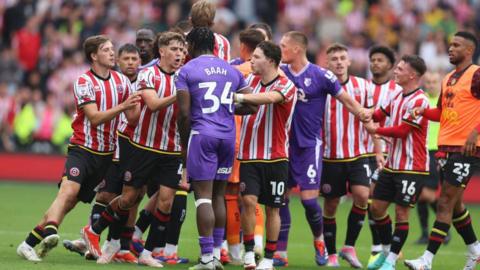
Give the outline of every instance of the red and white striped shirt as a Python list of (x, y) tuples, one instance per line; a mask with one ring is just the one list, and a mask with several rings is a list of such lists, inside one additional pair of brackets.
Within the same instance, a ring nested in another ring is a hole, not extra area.
[[(157, 111), (152, 112), (142, 100), (140, 117), (136, 127), (130, 138), (134, 143), (154, 151), (169, 154), (179, 154), (181, 150), (180, 141), (176, 120), (177, 111), (177, 107), (176, 103)], [(154, 89), (159, 98), (165, 98), (176, 94), (176, 90), (174, 81), (175, 73), (164, 73), (157, 64), (142, 70), (138, 75), (137, 91), (148, 89)]]
[[(359, 157), (367, 153), (366, 142), (368, 136), (362, 122), (347, 110), (339, 100), (329, 95), (326, 100), (325, 107), (323, 141), (324, 139), (324, 160), (341, 160)], [(369, 82), (362, 78), (350, 75), (348, 81), (342, 85), (342, 89), (359, 103), (363, 107), (369, 107), (373, 106), (372, 95), (370, 92)]]
[[(397, 91), (401, 91), (402, 88), (392, 79), (382, 84), (377, 84), (372, 81), (369, 85), (371, 87), (371, 91), (370, 91), (373, 95), (373, 105), (375, 109), (379, 109), (382, 105), (387, 105), (392, 94)], [(367, 153), (375, 153), (374, 149), (373, 138), (372, 136), (368, 135), (367, 144)], [(379, 123), (381, 127), (382, 126), (389, 127), (389, 116)], [(388, 145), (383, 144), (384, 152), (387, 150)]]
[(429, 103), (428, 99), (425, 95), (423, 90), (418, 89), (405, 96), (401, 91), (397, 91), (393, 94), (390, 102), (386, 106), (382, 105), (381, 109), (386, 115), (390, 117), (390, 126), (399, 126), (404, 122), (415, 127), (405, 138), (391, 138), (391, 144), (387, 159), (386, 168), (393, 171), (403, 171), (424, 173), (429, 171), (429, 156), (427, 146), (428, 120), (424, 117), (412, 118), (410, 111), (416, 107), (429, 108)]
[(129, 79), (121, 73), (111, 70), (108, 79), (103, 79), (90, 70), (80, 76), (74, 84), (74, 96), (76, 104), (76, 112), (72, 124), (73, 134), (70, 141), (73, 144), (82, 146), (96, 152), (105, 153), (110, 153), (115, 150), (116, 140), (116, 133), (119, 120), (119, 115), (111, 120), (97, 126), (93, 126), (86, 116), (82, 108), (83, 105), (89, 103), (96, 103), (97, 107), (99, 111), (106, 111), (118, 105), (127, 99), (131, 92), (131, 85)]
[(263, 105), (259, 106), (257, 113), (243, 117), (241, 128), (241, 136), (238, 159), (241, 160), (265, 160), (288, 159), (288, 145), (290, 126), (297, 98), (297, 90), (292, 81), (283, 76), (279, 76), (267, 85), (262, 85), (260, 76), (251, 75), (247, 78), (247, 82), (252, 88), (254, 93), (264, 93), (274, 91), (281, 93), (284, 98), (284, 102), (280, 103)]
[(224, 36), (220, 34), (214, 33), (215, 38), (214, 49), (213, 53), (218, 57), (228, 62), (230, 61), (230, 44), (227, 38)]

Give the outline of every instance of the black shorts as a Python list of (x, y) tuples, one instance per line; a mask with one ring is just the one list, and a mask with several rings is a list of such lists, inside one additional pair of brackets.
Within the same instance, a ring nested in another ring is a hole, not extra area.
[(258, 202), (264, 205), (277, 208), (282, 207), (285, 203), (285, 194), (288, 177), (288, 161), (280, 161), (271, 163), (261, 162), (240, 163), (240, 190), (242, 195), (253, 195), (258, 197)]
[(476, 157), (467, 157), (460, 153), (448, 153), (446, 159), (441, 159), (438, 161), (441, 167), (440, 172), (441, 177), (442, 181), (446, 181), (450, 184), (457, 187), (461, 187), (465, 188), (470, 180), (473, 174), (480, 169), (480, 158)]
[[(95, 188), (100, 184), (112, 162), (113, 153), (104, 155), (95, 153), (78, 146), (69, 146), (62, 181), (67, 179), (79, 183), (81, 186), (80, 190), (77, 196), (78, 200), (89, 204), (95, 196), (96, 192)], [(59, 186), (62, 185), (60, 181)]]
[(370, 187), (370, 179), (371, 171), (368, 157), (362, 157), (355, 160), (346, 162), (323, 162), (323, 167), (321, 185), (321, 193), (323, 197), (330, 198), (336, 198), (347, 194), (347, 181), (348, 183), (348, 188), (351, 186), (358, 185)]
[(181, 179), (182, 165), (182, 160), (180, 155), (172, 154), (164, 154), (144, 149), (132, 144), (131, 152), (120, 158), (121, 160), (126, 159), (124, 165), (121, 169), (124, 185), (140, 188), (151, 181), (156, 193), (160, 184), (172, 188), (177, 188)]
[(113, 161), (107, 171), (103, 180), (96, 188), (96, 192), (106, 192), (115, 194), (120, 195), (122, 192), (123, 185), (123, 181), (122, 174), (120, 169), (120, 165), (118, 161), (113, 160)]
[(121, 194), (123, 187), (123, 176), (122, 169), (125, 165), (125, 161), (129, 159), (127, 158), (122, 159), (122, 153), (124, 157), (125, 156), (132, 152), (133, 147), (128, 138), (122, 135), (118, 135), (118, 142), (120, 160), (116, 160), (114, 159), (105, 176), (104, 180), (97, 188), (98, 192), (107, 192), (117, 194)]
[(378, 172), (377, 169), (377, 165), (376, 156), (370, 156), (372, 157), (368, 157), (368, 160), (371, 173), (370, 176), (370, 181), (373, 182), (377, 181), (378, 177), (379, 170)]
[(429, 165), (429, 169), (430, 173), (425, 179), (424, 187), (435, 190), (438, 188), (439, 183), (440, 179), (439, 168), (438, 162), (435, 156), (436, 151), (434, 150), (429, 150), (429, 156), (430, 160)]
[(379, 200), (392, 202), (402, 206), (408, 206), (413, 207), (416, 202), (425, 182), (427, 175), (403, 173), (394, 173), (384, 170), (383, 169), (380, 173), (373, 192), (373, 198)]

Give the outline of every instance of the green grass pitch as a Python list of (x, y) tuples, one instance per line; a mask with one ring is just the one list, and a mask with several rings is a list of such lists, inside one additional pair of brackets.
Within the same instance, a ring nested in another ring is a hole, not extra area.
[[(55, 185), (47, 184), (24, 184), (0, 182), (0, 269), (23, 269), (27, 270), (54, 269), (135, 269), (136, 265), (113, 264), (107, 265), (98, 265), (94, 262), (85, 260), (77, 254), (70, 253), (60, 245), (45, 258), (43, 262), (34, 264), (19, 258), (16, 254), (16, 247), (22, 241), (40, 218), (55, 196), (57, 190)], [(315, 263), (310, 230), (306, 222), (303, 209), (298, 199), (294, 197), (291, 202), (292, 222), (292, 228), (290, 233), (289, 256), (290, 265), (287, 269), (314, 269), (319, 268)], [(453, 238), (449, 245), (441, 248), (433, 265), (434, 269), (462, 269), (465, 261), (466, 249), (462, 240), (453, 229)], [(195, 261), (199, 252), (195, 220), (195, 211), (192, 199), (190, 195), (187, 218), (182, 230), (179, 251), (181, 256), (188, 257), (191, 261)], [(66, 218), (59, 230), (61, 239), (73, 239), (78, 237), (80, 228), (86, 223), (90, 209), (89, 205), (79, 204)], [(409, 237), (403, 249), (404, 258), (413, 258), (419, 256), (423, 251), (425, 247), (413, 244), (419, 235), (419, 229), (416, 211), (412, 211)], [(344, 240), (346, 228), (346, 220), (351, 204), (347, 199), (341, 206), (337, 215), (337, 247), (341, 248)], [(357, 244), (357, 253), (365, 266), (369, 255), (371, 239), (368, 226), (364, 226)], [(480, 230), (480, 206), (470, 205), (469, 209), (476, 228)], [(187, 265), (171, 266), (166, 265), (166, 269), (187, 269)], [(402, 259), (397, 265), (397, 269), (405, 269)], [(349, 268), (345, 261), (340, 261), (343, 270)], [(225, 269), (243, 269), (237, 266), (229, 266)], [(432, 214), (431, 224), (434, 218)]]

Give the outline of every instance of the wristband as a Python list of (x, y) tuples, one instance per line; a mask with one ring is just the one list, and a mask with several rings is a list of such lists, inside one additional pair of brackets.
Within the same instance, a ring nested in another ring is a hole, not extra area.
[(236, 101), (239, 103), (243, 103), (244, 99), (244, 94), (236, 94), (235, 97), (236, 97)]

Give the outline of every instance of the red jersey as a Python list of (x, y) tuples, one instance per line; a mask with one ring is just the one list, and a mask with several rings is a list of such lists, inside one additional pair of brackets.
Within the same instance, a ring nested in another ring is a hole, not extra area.
[[(365, 129), (363, 123), (346, 109), (340, 101), (328, 94), (325, 105), (324, 126), (323, 138), (324, 144), (324, 152), (323, 156), (325, 161), (346, 160), (357, 158), (368, 153), (366, 145), (368, 134)], [(373, 103), (368, 81), (362, 78), (354, 76), (349, 76), (348, 81), (342, 85), (342, 89), (359, 103), (363, 107), (371, 107)]]
[(260, 76), (251, 75), (247, 78), (247, 82), (252, 88), (254, 93), (264, 93), (274, 91), (281, 93), (284, 98), (284, 102), (280, 103), (263, 105), (259, 106), (257, 113), (250, 115), (243, 116), (241, 128), (240, 145), (240, 149), (238, 159), (242, 161), (249, 160), (275, 160), (288, 158), (288, 148), (289, 132), (293, 113), (297, 97), (297, 90), (293, 83), (285, 77), (280, 75), (274, 80), (266, 85), (262, 85)]
[(97, 126), (93, 126), (84, 113), (82, 106), (89, 103), (95, 103), (99, 111), (106, 111), (118, 105), (127, 99), (131, 92), (131, 85), (129, 79), (121, 73), (111, 70), (108, 78), (104, 79), (100, 77), (90, 70), (80, 76), (74, 84), (74, 96), (76, 104), (76, 112), (72, 124), (73, 134), (70, 140), (72, 144), (82, 146), (95, 152), (104, 153), (112, 153), (115, 149), (117, 128), (119, 121), (119, 115), (111, 120)]
[(413, 118), (410, 113), (415, 107), (429, 108), (429, 102), (423, 90), (419, 89), (405, 95), (400, 91), (395, 91), (388, 105), (382, 105), (381, 110), (390, 118), (391, 126), (399, 126), (404, 122), (414, 127), (410, 133), (404, 138), (391, 138), (392, 143), (389, 149), (386, 165), (386, 169), (396, 172), (408, 172), (427, 173), (429, 170), (429, 157), (427, 145), (428, 120), (423, 117)]
[[(176, 103), (157, 111), (153, 112), (149, 109), (146, 104), (142, 101), (140, 117), (137, 125), (130, 137), (132, 142), (153, 151), (169, 154), (180, 154), (181, 149), (180, 142), (180, 138), (176, 121), (177, 109)], [(154, 89), (159, 98), (165, 98), (176, 94), (176, 90), (174, 81), (175, 73), (166, 73), (160, 69), (159, 65), (155, 65), (142, 70), (138, 75), (137, 91), (141, 91), (145, 89)]]
[(214, 49), (213, 53), (218, 57), (228, 62), (230, 61), (230, 44), (227, 38), (224, 36), (220, 34), (214, 33), (215, 39)]
[[(371, 88), (370, 92), (372, 93), (373, 105), (375, 109), (379, 109), (382, 105), (386, 106), (389, 102), (389, 100), (394, 93), (402, 89), (393, 79), (381, 84), (377, 84), (372, 81), (369, 85)], [(374, 153), (374, 147), (373, 140), (372, 136), (368, 136), (366, 144), (367, 144), (367, 153)], [(379, 121), (380, 126), (384, 126), (386, 127), (390, 126), (389, 117), (387, 117), (380, 122)], [(386, 147), (389, 146), (384, 144), (382, 139), (383, 147), (383, 152), (387, 151)]]

